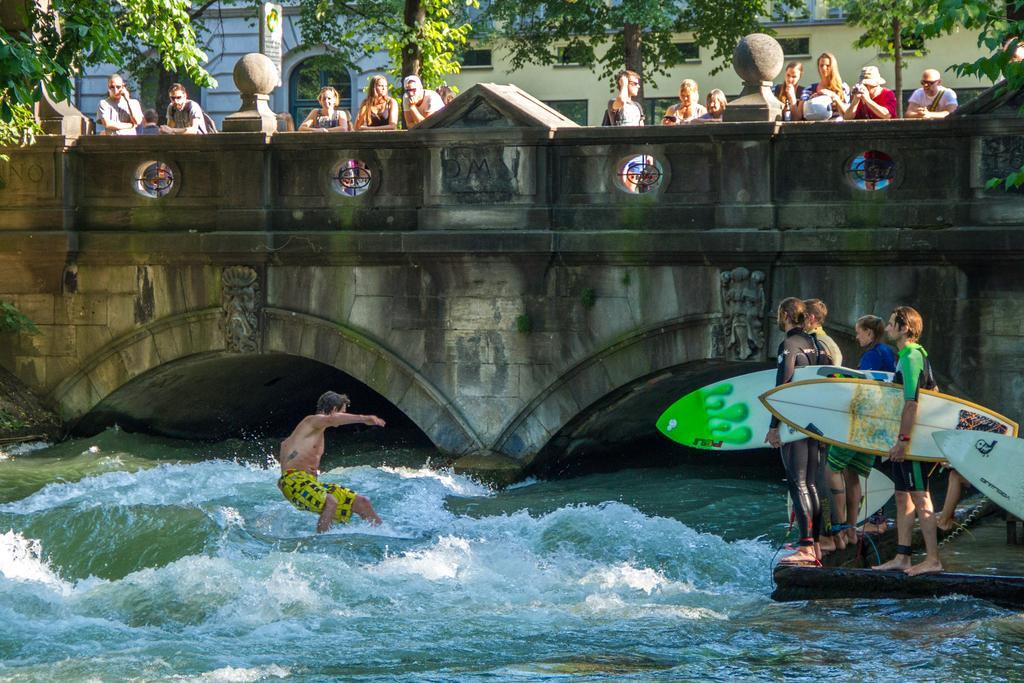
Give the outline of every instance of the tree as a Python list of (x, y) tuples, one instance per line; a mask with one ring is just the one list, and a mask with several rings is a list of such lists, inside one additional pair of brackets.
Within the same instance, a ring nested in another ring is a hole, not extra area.
[[(1024, 61), (1014, 56), (1024, 44), (1024, 0), (941, 0), (938, 15), (924, 25), (924, 33), (928, 36), (950, 31), (957, 26), (979, 30), (977, 46), (987, 48), (990, 54), (973, 61), (952, 65), (957, 74), (988, 78), (993, 81), (1001, 81), (1003, 92), (1020, 92), (1024, 87)], [(1005, 178), (992, 178), (987, 181), (987, 189), (1003, 186), (1007, 190), (1024, 186), (1024, 165), (1016, 171), (1011, 173)]]
[(184, 69), (197, 83), (217, 85), (202, 66), (207, 57), (196, 44), (196, 37), (189, 20), (189, 0), (120, 0), (116, 2), (89, 0), (53, 0), (49, 3), (32, 0), (0, 0), (0, 15), (5, 20), (0, 29), (0, 145), (30, 142), (37, 130), (32, 109), (41, 98), (43, 87), (58, 100), (68, 100), (73, 89), (75, 75), (85, 67), (101, 63), (123, 63), (125, 54), (139, 45), (151, 47), (168, 70)]
[[(668, 74), (668, 69), (682, 62), (684, 58), (675, 45), (675, 34), (682, 32), (692, 33), (694, 42), (703, 47), (712, 49), (713, 74), (727, 67), (737, 42), (745, 35), (757, 31), (771, 31), (761, 25), (760, 19), (768, 14), (769, 2), (761, 0), (623, 0), (614, 3), (602, 0), (489, 0), (484, 15), (494, 26), (494, 36), (503, 40), (502, 46), (508, 48), (513, 70), (529, 64), (552, 64), (567, 60), (592, 68), (599, 65), (604, 76), (611, 76), (624, 67), (644, 76), (646, 71), (656, 74)], [(800, 4), (794, 0), (773, 4), (788, 7)]]
[(932, 16), (938, 11), (939, 0), (848, 0), (845, 7), (847, 23), (866, 30), (853, 44), (860, 48), (875, 48), (884, 58), (894, 60), (894, 80), (893, 87), (897, 102), (897, 118), (903, 118), (902, 79), (908, 39), (912, 41), (911, 54), (918, 56), (923, 55), (923, 45), (918, 28), (919, 17)]
[(388, 52), (390, 59), (389, 73), (398, 77), (415, 74), (420, 76), (427, 88), (441, 85), (447, 75), (460, 71), (458, 57), (471, 31), (467, 9), (479, 6), (476, 0), (301, 0), (299, 24), (303, 47), (326, 46), (332, 58), (350, 64), (383, 48)]

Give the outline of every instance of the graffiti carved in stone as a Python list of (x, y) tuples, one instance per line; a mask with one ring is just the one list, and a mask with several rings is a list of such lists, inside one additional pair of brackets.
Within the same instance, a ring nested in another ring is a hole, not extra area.
[(760, 356), (765, 345), (764, 314), (766, 302), (765, 287), (765, 273), (761, 271), (750, 271), (742, 266), (720, 274), (725, 344), (726, 348), (731, 357), (740, 360), (746, 360)]
[[(986, 181), (991, 178), (1003, 178), (1019, 169), (1024, 163), (1024, 137), (1017, 136), (982, 137), (981, 170), (981, 181)], [(1022, 192), (1021, 188), (1010, 188), (1010, 192)], [(1004, 190), (1001, 186), (998, 190), (1001, 194)]]
[(225, 336), (225, 347), (227, 351), (237, 353), (250, 353), (259, 351), (258, 319), (257, 312), (258, 293), (258, 274), (254, 269), (244, 266), (233, 266), (224, 269), (222, 273), (222, 305), (224, 316), (222, 323)]

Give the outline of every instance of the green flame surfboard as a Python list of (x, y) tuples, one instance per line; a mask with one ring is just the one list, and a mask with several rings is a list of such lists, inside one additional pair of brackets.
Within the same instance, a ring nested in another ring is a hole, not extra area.
[[(684, 446), (708, 450), (743, 450), (767, 447), (763, 440), (769, 427), (771, 415), (758, 399), (761, 394), (775, 386), (776, 369), (769, 369), (726, 379), (690, 392), (669, 406), (657, 420), (656, 427), (663, 435)], [(892, 373), (857, 370), (835, 366), (810, 366), (797, 369), (794, 380), (828, 377), (844, 377), (890, 381)], [(784, 443), (806, 438), (803, 434), (784, 425), (779, 432)]]

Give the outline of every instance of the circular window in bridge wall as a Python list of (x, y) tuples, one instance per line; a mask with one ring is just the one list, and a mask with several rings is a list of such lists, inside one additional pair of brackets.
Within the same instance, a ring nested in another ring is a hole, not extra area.
[(887, 153), (872, 150), (862, 152), (856, 155), (850, 162), (847, 172), (849, 178), (858, 189), (869, 191), (875, 191), (884, 189), (889, 186), (895, 177), (896, 169), (896, 163)]
[(348, 197), (354, 197), (362, 195), (370, 189), (372, 180), (372, 174), (366, 163), (360, 160), (349, 159), (339, 162), (333, 169), (331, 175), (332, 189), (339, 194)]
[(134, 177), (134, 188), (137, 193), (148, 198), (158, 198), (163, 197), (170, 193), (174, 187), (175, 181), (174, 172), (168, 164), (156, 161), (147, 161), (137, 167)]
[(621, 190), (629, 194), (645, 194), (657, 191), (661, 185), (664, 178), (664, 172), (661, 163), (651, 155), (639, 154), (622, 158), (615, 166), (615, 184)]

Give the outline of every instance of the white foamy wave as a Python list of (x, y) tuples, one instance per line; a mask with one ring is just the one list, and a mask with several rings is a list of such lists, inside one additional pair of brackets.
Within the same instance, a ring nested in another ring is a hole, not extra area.
[(669, 582), (662, 573), (650, 568), (638, 568), (625, 563), (600, 568), (587, 574), (580, 579), (580, 584), (595, 584), (606, 590), (623, 587), (644, 592), (649, 595)]
[(195, 505), (230, 498), (248, 498), (258, 489), (264, 495), (280, 495), (276, 488), (277, 473), (222, 460), (213, 460), (192, 464), (163, 464), (145, 470), (109, 472), (72, 482), (51, 483), (27, 498), (0, 506), (0, 510), (24, 514), (37, 512), (51, 508), (57, 499), (63, 504), (74, 504), (90, 506), (133, 505), (142, 502), (155, 505)]
[(271, 678), (283, 679), (291, 676), (291, 670), (277, 665), (271, 665), (262, 667), (240, 668), (228, 666), (204, 673), (198, 676), (186, 676), (176, 675), (170, 679), (199, 683), (213, 682), (220, 683), (250, 683)]
[(536, 477), (527, 477), (527, 478), (519, 482), (514, 483), (505, 488), (507, 490), (513, 490), (530, 487), (540, 482)]
[(70, 594), (72, 585), (62, 580), (43, 558), (41, 543), (35, 539), (29, 539), (17, 532), (12, 530), (0, 535), (0, 572), (7, 580), (39, 583), (64, 594)]
[(33, 441), (0, 446), (0, 460), (5, 460), (14, 457), (27, 455), (35, 451), (48, 448), (53, 444), (43, 441)]
[(481, 497), (493, 495), (493, 490), (469, 477), (455, 474), (449, 469), (433, 470), (425, 467), (417, 469), (383, 466), (379, 471), (395, 474), (404, 479), (410, 479), (427, 478), (436, 480), (452, 493), (465, 497)]

